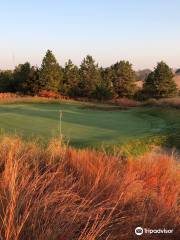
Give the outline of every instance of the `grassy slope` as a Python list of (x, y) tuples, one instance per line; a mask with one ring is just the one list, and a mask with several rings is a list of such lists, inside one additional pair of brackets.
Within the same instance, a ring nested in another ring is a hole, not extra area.
[[(70, 103), (72, 104), (64, 103), (60, 104), (56, 103), (51, 104), (51, 103), (20, 103), (16, 104), (0, 105), (0, 126), (2, 132), (15, 133), (20, 133), (26, 137), (39, 136), (48, 139), (59, 134), (59, 111), (60, 109), (64, 111), (62, 125), (63, 134), (69, 139), (71, 144), (75, 146), (95, 146), (101, 143), (109, 144), (113, 143), (120, 144), (130, 140), (150, 136), (164, 131), (167, 127), (168, 120), (163, 117), (159, 114), (159, 110), (153, 110), (150, 108), (138, 108), (129, 110), (109, 111), (101, 111), (94, 109), (83, 108), (81, 104)], [(177, 110), (172, 109), (173, 113), (180, 114)]]

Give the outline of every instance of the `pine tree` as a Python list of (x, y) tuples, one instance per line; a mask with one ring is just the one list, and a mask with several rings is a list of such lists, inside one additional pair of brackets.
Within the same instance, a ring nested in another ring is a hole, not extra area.
[(39, 83), (39, 71), (37, 67), (31, 66), (29, 62), (27, 62), (23, 64), (19, 64), (15, 69), (13, 74), (14, 78), (13, 82), (12, 82), (14, 86), (13, 88), (17, 93), (17, 91), (23, 94), (32, 95), (34, 95), (38, 93), (40, 88)]
[(132, 97), (135, 93), (137, 88), (135, 82), (136, 77), (135, 73), (132, 68), (132, 65), (127, 61), (122, 61), (118, 62), (111, 67), (112, 73), (111, 72), (112, 77), (112, 81), (114, 86), (114, 89), (116, 93), (119, 97)]
[(65, 64), (65, 66), (63, 74), (63, 93), (68, 96), (73, 97), (79, 96), (80, 92), (79, 85), (79, 79), (80, 79), (79, 75), (79, 71), (78, 67), (73, 64), (71, 60), (67, 60), (69, 61)]
[(14, 78), (13, 71), (9, 70), (4, 70), (6, 71), (0, 71), (0, 92), (14, 92)]
[(19, 64), (15, 69), (14, 72), (13, 76), (14, 74), (14, 89), (16, 92), (20, 92), (24, 94), (26, 94), (26, 93), (23, 88), (24, 81), (25, 82), (28, 78), (31, 70), (31, 66), (29, 62), (27, 62), (23, 64)]
[(97, 99), (102, 100), (100, 101), (111, 99), (116, 96), (111, 79), (112, 79), (112, 72), (110, 68), (104, 68), (106, 69), (100, 68), (101, 77), (101, 81), (99, 81), (94, 92), (93, 91), (93, 96)]
[(172, 97), (176, 95), (177, 93), (177, 87), (175, 82), (173, 78), (174, 77), (173, 73), (171, 69), (167, 64), (162, 61), (160, 62), (159, 62), (153, 72), (151, 72), (145, 80), (143, 87), (143, 90), (144, 94), (148, 97), (157, 98)]
[(39, 80), (40, 88), (41, 90), (45, 90), (57, 92), (61, 89), (60, 88), (62, 81), (62, 70), (55, 57), (52, 52), (53, 51), (47, 50), (45, 57), (43, 59), (40, 71), (40, 75)]
[(39, 69), (37, 67), (33, 66), (32, 66), (26, 80), (23, 82), (21, 86), (22, 92), (28, 95), (34, 95), (38, 94), (40, 90), (39, 79)]
[(101, 81), (101, 77), (99, 69), (97, 64), (95, 64), (95, 62), (91, 55), (87, 55), (84, 59), (80, 66), (80, 80), (79, 85), (81, 93), (81, 96), (88, 97), (92, 97), (92, 95), (96, 88), (96, 85)]

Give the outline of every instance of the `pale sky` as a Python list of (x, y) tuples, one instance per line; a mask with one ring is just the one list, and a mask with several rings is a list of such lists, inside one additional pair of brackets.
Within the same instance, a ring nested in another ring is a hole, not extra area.
[(157, 62), (163, 60), (174, 68), (180, 67), (180, 0), (174, 0), (85, 0), (32, 0), (28, 1), (20, 0), (2, 0), (0, 3), (0, 69), (4, 69), (13, 68), (14, 65), (28, 61), (32, 64), (40, 66), (43, 57), (47, 49), (51, 49), (62, 66), (70, 58), (76, 64), (80, 64), (83, 58), (88, 54), (92, 55), (99, 64), (105, 67), (123, 59), (128, 60), (132, 63), (135, 69), (149, 68), (153, 68)]

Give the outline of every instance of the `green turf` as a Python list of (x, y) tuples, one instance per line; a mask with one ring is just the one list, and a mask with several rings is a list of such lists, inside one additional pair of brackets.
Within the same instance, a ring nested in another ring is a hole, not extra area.
[(39, 137), (47, 141), (52, 137), (57, 137), (59, 134), (59, 110), (63, 110), (62, 127), (62, 132), (65, 137), (70, 140), (70, 144), (74, 146), (97, 146), (103, 144), (120, 144), (128, 142), (130, 140), (140, 139), (142, 138), (171, 132), (176, 133), (178, 140), (180, 129), (180, 111), (175, 109), (164, 109), (144, 107), (126, 110), (122, 110), (105, 107), (105, 110), (91, 107), (89, 108), (80, 104), (70, 103), (21, 103), (15, 104), (4, 104), (0, 105), (0, 127), (2, 133), (17, 133), (26, 138)]

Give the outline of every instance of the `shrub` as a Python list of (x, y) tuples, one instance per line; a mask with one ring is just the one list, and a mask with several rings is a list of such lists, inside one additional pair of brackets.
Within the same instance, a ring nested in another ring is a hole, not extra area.
[(52, 91), (43, 90), (39, 92), (38, 96), (41, 97), (47, 98), (60, 99), (64, 99), (68, 100), (70, 98), (68, 96), (64, 96)]
[(15, 98), (18, 96), (16, 94), (12, 93), (0, 93), (0, 99), (6, 99), (11, 98)]
[(144, 102), (144, 106), (157, 106), (158, 104), (158, 100), (154, 98), (151, 98), (145, 101)]
[(51, 91), (43, 90), (41, 91), (40, 91), (38, 95), (41, 97), (50, 98), (56, 98), (54, 99), (60, 98), (60, 95), (55, 92)]

